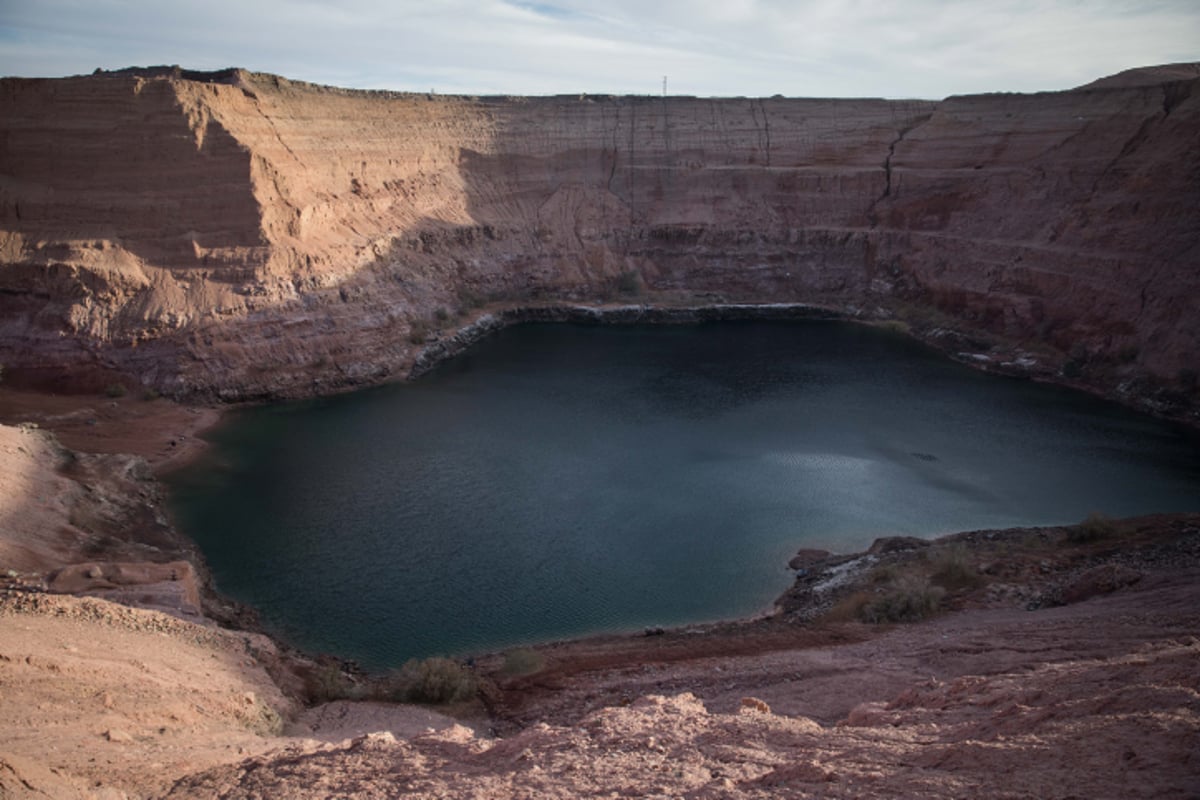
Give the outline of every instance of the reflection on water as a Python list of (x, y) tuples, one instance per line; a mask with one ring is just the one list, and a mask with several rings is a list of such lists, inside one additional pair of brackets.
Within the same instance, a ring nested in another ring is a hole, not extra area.
[(334, 652), (380, 668), (413, 656), (498, 648), (523, 641), (746, 615), (764, 609), (791, 581), (784, 564), (799, 546), (857, 550), (881, 535), (932, 535), (964, 529), (1078, 521), (1093, 510), (1116, 515), (1200, 509), (1200, 449), (1195, 439), (1170, 426), (1064, 390), (975, 373), (890, 334), (848, 324), (754, 322), (650, 329), (529, 325), (508, 330), (411, 385), (385, 387), (344, 397), (245, 412), (218, 433), (213, 460), (174, 477), (173, 502), (182, 526), (201, 544), (222, 590), (261, 609), (267, 621), (302, 646)]

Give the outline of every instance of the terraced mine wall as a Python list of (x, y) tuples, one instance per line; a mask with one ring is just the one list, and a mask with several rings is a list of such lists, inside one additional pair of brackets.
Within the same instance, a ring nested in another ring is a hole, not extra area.
[(116, 381), (174, 395), (245, 399), (309, 395), (406, 375), (428, 349), (487, 312), (542, 306), (807, 304), (853, 318), (892, 319), (953, 351), (1020, 353), (1019, 363), (1048, 376), (1186, 417), (1196, 413), (1200, 336), (1200, 80), (1192, 73), (1148, 70), (1066, 92), (967, 96), (932, 101), (580, 96), (467, 97), (341, 90), (236, 70), (204, 74), (163, 67), (63, 79), (0, 80), (0, 359), (11, 381), (92, 390)]

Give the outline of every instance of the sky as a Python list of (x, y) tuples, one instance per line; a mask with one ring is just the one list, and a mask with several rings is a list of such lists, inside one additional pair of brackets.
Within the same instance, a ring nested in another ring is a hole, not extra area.
[(233, 66), (342, 87), (467, 94), (662, 94), (673, 95), (940, 98), (953, 94), (1067, 89), (1131, 67), (1200, 60), (1200, 0), (606, 0), (203, 0), (0, 0), (0, 76), (54, 77), (134, 66), (173, 64), (204, 70)]

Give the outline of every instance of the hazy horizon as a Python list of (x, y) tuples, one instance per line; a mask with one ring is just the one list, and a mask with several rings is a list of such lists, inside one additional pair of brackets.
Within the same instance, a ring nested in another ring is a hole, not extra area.
[(681, 95), (712, 96), (874, 97), (939, 99), (954, 94), (1064, 90), (1131, 68), (1200, 60), (1200, 4), (1185, 0), (1155, 2), (1046, 0), (999, 0), (990, 4), (924, 0), (898, 5), (854, 0), (731, 0), (648, 4), (619, 0), (600, 5), (570, 0), (540, 2), (441, 0), (422, 2), (264, 0), (254, 4), (215, 0), (202, 6), (188, 2), (166, 4), (137, 0), (41, 0), (35, 3), (0, 3), (0, 75), (53, 78), (137, 66), (173, 65), (204, 71), (234, 67), (346, 88), (469, 94), (662, 94)]

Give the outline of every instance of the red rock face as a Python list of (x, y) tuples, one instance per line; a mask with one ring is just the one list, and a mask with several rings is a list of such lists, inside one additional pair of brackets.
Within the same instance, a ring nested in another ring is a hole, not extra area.
[(898, 143), (892, 158), (893, 190), (881, 205), (882, 224), (895, 232), (889, 252), (939, 309), (1012, 338), (1036, 338), (1086, 361), (1135, 362), (1140, 370), (1168, 379), (1197, 362), (1200, 327), (1197, 258), (1200, 254), (1196, 209), (1200, 209), (1200, 163), (1195, 145), (1200, 128), (1195, 81), (1112, 90), (1083, 90), (1054, 94), (951, 98), (941, 103), (932, 118)]
[(1129, 75), (1068, 92), (920, 101), (618, 97), (468, 98), (335, 90), (239, 71), (203, 76), (164, 70), (102, 74), (81, 79), (0, 81), (0, 355), (12, 375), (83, 369), (129, 372), (161, 390), (239, 397), (305, 394), (405, 373), (432, 329), (448, 327), (480, 305), (516, 306), (539, 302), (805, 302), (868, 318), (898, 316), (924, 335), (950, 326), (980, 341), (1024, 346), (1033, 358), (1101, 391), (1165, 396), (1181, 408), (1196, 407), (1195, 371), (1200, 363), (1200, 147), (1200, 99), (1195, 72), (1180, 69)]

